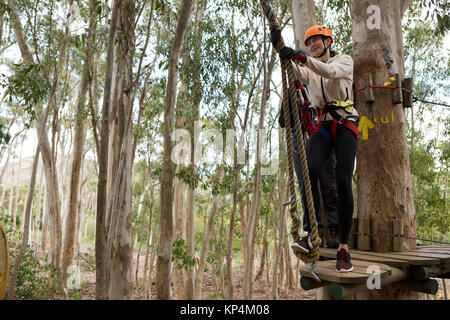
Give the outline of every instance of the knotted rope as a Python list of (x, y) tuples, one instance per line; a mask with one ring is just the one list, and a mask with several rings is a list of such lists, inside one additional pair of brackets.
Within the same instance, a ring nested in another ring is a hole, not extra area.
[[(283, 98), (283, 104), (285, 119), (288, 160), (289, 194), (290, 192), (290, 213), (292, 224), (290, 232), (295, 242), (299, 240), (300, 219), (297, 213), (297, 204), (295, 186), (293, 158), (293, 141), (291, 131), (289, 104), (289, 95), (292, 102), (296, 102), (302, 105), (306, 103), (302, 96), (295, 94), (295, 81), (292, 64), (290, 59), (281, 59)], [(303, 134), (297, 104), (293, 103), (292, 109), (294, 118), (294, 126), (298, 139), (299, 152), (304, 183), (305, 187), (309, 218), (311, 226), (311, 233), (310, 233), (312, 248), (308, 253), (294, 252), (297, 257), (306, 263), (313, 263), (319, 259), (319, 248), (321, 240), (318, 234), (318, 226), (316, 218), (312, 193), (308, 167), (305, 147), (303, 141)], [(274, 28), (280, 30), (280, 26), (278, 22), (273, 8), (268, 0), (260, 0), (260, 3), (269, 22), (270, 29)], [(281, 48), (285, 45), (282, 36), (278, 43), (278, 48)], [(300, 87), (304, 87), (299, 78)]]

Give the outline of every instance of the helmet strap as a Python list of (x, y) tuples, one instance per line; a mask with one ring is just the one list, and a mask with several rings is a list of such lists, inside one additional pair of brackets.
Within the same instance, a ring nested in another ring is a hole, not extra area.
[[(324, 56), (329, 48), (331, 47), (331, 43), (327, 46), (326, 46), (321, 55), (317, 56), (314, 57), (316, 58), (320, 58)], [(322, 40), (325, 47), (325, 40), (324, 42), (325, 37), (322, 37)]]

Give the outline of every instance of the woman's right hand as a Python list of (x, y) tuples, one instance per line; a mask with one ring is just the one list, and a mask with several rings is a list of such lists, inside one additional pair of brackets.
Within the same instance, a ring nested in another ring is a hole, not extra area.
[(289, 47), (285, 46), (281, 48), (280, 53), (280, 58), (283, 59), (293, 59), (299, 61), (304, 64), (307, 60), (307, 58), (309, 55), (307, 52), (301, 49), (297, 50), (295, 50)]

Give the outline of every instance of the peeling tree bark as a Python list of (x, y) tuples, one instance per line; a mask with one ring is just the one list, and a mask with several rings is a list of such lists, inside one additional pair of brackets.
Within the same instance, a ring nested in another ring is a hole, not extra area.
[(134, 21), (136, 12), (134, 0), (122, 1), (122, 8), (119, 21), (121, 37), (118, 47), (118, 58), (122, 65), (121, 72), (119, 76), (121, 83), (118, 98), (118, 125), (117, 136), (120, 147), (118, 158), (117, 171), (112, 173), (115, 175), (112, 201), (110, 208), (108, 240), (106, 251), (106, 259), (108, 295), (108, 299), (133, 299), (133, 286), (132, 249), (133, 245), (132, 238), (132, 174), (133, 170), (132, 157), (132, 115), (135, 92), (133, 84), (133, 73), (132, 66), (135, 50), (135, 39), (134, 35), (135, 27)]

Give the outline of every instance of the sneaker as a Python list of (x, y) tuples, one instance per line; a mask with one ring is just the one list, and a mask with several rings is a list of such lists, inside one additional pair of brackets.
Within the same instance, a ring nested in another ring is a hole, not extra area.
[(292, 249), (297, 252), (308, 253), (312, 249), (312, 245), (310, 237), (310, 235), (308, 235), (293, 243), (292, 242), (291, 247)]
[(350, 254), (344, 249), (342, 249), (337, 252), (336, 272), (349, 272), (353, 270), (353, 267), (351, 263), (351, 259)]

